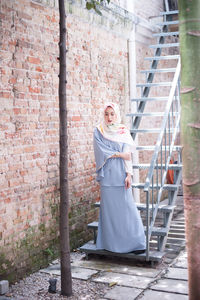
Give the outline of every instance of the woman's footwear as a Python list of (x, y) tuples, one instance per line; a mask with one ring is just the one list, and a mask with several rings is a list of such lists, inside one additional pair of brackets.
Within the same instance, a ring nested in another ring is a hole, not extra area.
[(136, 254), (141, 254), (145, 253), (146, 250), (144, 249), (142, 250), (136, 250), (131, 252), (135, 254), (138, 255)]

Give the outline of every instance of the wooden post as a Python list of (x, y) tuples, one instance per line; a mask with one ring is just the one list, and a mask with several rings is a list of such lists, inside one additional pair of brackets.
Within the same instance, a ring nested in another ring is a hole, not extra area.
[(198, 0), (189, 1), (183, 0), (179, 0), (180, 45), (181, 55), (181, 142), (183, 146), (183, 179), (184, 201), (186, 224), (186, 235), (188, 260), (189, 282), (189, 300), (195, 300), (200, 299), (200, 229), (200, 101), (200, 75), (199, 77), (200, 64), (200, 1)]
[(59, 78), (59, 103), (60, 125), (60, 240), (61, 262), (61, 294), (67, 296), (72, 296), (72, 280), (71, 276), (70, 253), (69, 235), (68, 214), (69, 209), (68, 188), (68, 151), (67, 128), (67, 116), (66, 93), (66, 20), (64, 0), (59, 0), (59, 7), (60, 21), (59, 25), (60, 31), (60, 40), (59, 45), (60, 55), (59, 59), (60, 63)]

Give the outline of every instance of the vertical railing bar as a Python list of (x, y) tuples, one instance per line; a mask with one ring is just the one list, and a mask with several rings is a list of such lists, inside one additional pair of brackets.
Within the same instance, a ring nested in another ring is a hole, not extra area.
[(162, 158), (163, 154), (162, 156), (163, 152), (162, 153), (163, 149), (163, 140), (162, 138), (161, 145), (161, 182), (160, 180), (161, 184), (163, 184), (162, 182), (163, 180), (162, 181), (163, 169), (163, 156)]
[(180, 75), (178, 81), (177, 87), (178, 85), (178, 112), (180, 112)]
[[(172, 109), (171, 113), (172, 123), (172, 128), (175, 128), (174, 123), (174, 109), (173, 105), (174, 105), (172, 101)], [(171, 151), (172, 151), (172, 150), (170, 147)]]
[(169, 132), (168, 137), (169, 141), (168, 142), (169, 151), (168, 156), (170, 156), (170, 148), (171, 144), (170, 146), (171, 142), (170, 139), (171, 141), (170, 134), (171, 134), (170, 127), (170, 113), (168, 116), (168, 128)]
[(166, 132), (166, 126), (165, 129), (165, 171), (166, 169), (166, 160), (167, 162), (166, 154), (167, 156), (166, 150), (167, 144), (166, 146), (167, 141)]
[[(176, 102), (175, 105), (176, 103), (175, 109), (176, 107), (176, 112), (178, 112), (178, 83), (177, 83), (175, 91)], [(178, 114), (177, 117), (178, 119)]]
[[(156, 201), (158, 204), (158, 160), (157, 158), (156, 167), (157, 167), (156, 172)], [(162, 186), (162, 183), (161, 184)]]
[(151, 209), (152, 207), (151, 212), (151, 220), (153, 220), (153, 216), (154, 202), (154, 182), (153, 177), (155, 176), (152, 176), (152, 202)]
[(166, 11), (169, 11), (169, 5), (168, 0), (165, 0), (165, 7)]
[(149, 261), (149, 189), (146, 193), (146, 261)]
[(180, 115), (180, 97), (179, 90), (180, 86), (180, 82), (179, 79), (176, 87), (176, 97), (177, 111), (177, 117), (176, 124), (177, 124), (179, 113)]
[(175, 110), (176, 114), (175, 119), (175, 123), (177, 123), (178, 115), (178, 105), (177, 94), (177, 90), (178, 84), (175, 90)]

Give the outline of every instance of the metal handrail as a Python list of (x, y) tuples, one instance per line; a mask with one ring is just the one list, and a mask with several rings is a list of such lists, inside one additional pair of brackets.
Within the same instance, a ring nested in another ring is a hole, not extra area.
[(155, 168), (156, 161), (158, 157), (159, 151), (163, 137), (163, 136), (165, 132), (166, 126), (168, 119), (170, 110), (173, 100), (178, 82), (180, 74), (180, 57), (179, 59), (174, 77), (172, 84), (168, 101), (164, 115), (160, 133), (155, 147), (154, 154), (153, 154), (149, 170), (145, 183), (144, 188), (145, 193), (147, 191), (148, 191), (150, 186), (153, 174), (153, 172)]
[[(176, 69), (171, 88), (168, 100), (163, 119), (160, 133), (158, 137), (154, 152), (152, 158), (150, 166), (144, 187), (144, 191), (146, 192), (146, 260), (149, 261), (149, 243), (151, 236), (152, 231), (156, 217), (165, 181), (169, 163), (176, 136), (178, 130), (180, 119), (180, 106), (178, 100), (177, 111), (179, 112), (178, 117), (174, 112), (173, 105), (174, 97), (179, 99), (179, 91), (180, 85), (179, 81), (180, 73), (180, 58), (179, 60)], [(159, 152), (161, 156), (161, 181), (159, 186), (158, 182), (158, 164)], [(170, 123), (170, 112), (172, 119), (172, 124), (174, 124), (174, 117), (176, 117), (176, 123), (172, 137), (171, 138)], [(156, 204), (154, 205), (154, 170), (156, 170)], [(152, 189), (152, 210), (151, 223), (150, 221), (150, 189)], [(169, 127), (168, 141), (169, 145), (169, 153), (167, 158), (167, 123)], [(164, 164), (163, 161), (163, 139), (164, 141)], [(176, 91), (178, 86), (178, 98)], [(164, 166), (164, 174), (162, 170)], [(157, 191), (159, 187), (159, 192)]]

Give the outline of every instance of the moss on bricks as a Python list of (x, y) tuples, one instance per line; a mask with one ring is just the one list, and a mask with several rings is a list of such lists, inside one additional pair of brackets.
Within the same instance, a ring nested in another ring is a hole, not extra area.
[[(7, 259), (5, 253), (0, 253), (0, 280), (5, 279), (5, 276), (7, 272), (7, 270), (12, 268), (12, 262)], [(8, 279), (10, 282), (10, 277)]]
[(38, 270), (43, 267), (47, 266), (49, 262), (58, 257), (59, 253), (58, 227), (52, 229), (51, 226), (47, 228), (43, 223), (36, 227), (30, 227), (27, 231), (25, 237), (20, 241), (6, 245), (4, 249), (1, 249), (0, 258), (0, 279), (8, 279), (11, 283), (23, 277), (26, 275)]

